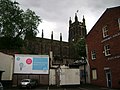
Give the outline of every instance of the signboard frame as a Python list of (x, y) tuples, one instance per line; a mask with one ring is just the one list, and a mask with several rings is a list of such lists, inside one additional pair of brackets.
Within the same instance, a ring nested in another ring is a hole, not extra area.
[(20, 54), (15, 54), (14, 70), (14, 74), (49, 74), (49, 55), (34, 55)]

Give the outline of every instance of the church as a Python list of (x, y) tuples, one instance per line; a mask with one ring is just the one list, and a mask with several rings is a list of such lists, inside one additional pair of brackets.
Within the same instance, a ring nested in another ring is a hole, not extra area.
[(25, 46), (24, 48), (23, 46), (23, 49), (24, 53), (35, 54), (46, 55), (50, 55), (52, 58), (53, 56), (52, 60), (52, 64), (69, 64), (76, 60), (76, 57), (74, 55), (74, 50), (72, 46), (72, 44), (77, 42), (77, 40), (81, 39), (79, 38), (84, 38), (86, 36), (87, 32), (86, 27), (84, 15), (82, 21), (83, 22), (79, 22), (78, 17), (76, 12), (75, 14), (74, 21), (71, 20), (71, 18), (70, 16), (69, 23), (69, 32), (68, 36), (69, 34), (68, 42), (62, 41), (62, 33), (60, 33), (60, 40), (54, 40), (53, 37), (53, 31), (51, 34), (51, 39), (48, 39), (44, 38), (44, 33), (42, 29), (42, 34), (41, 38), (39, 37), (37, 37), (33, 40), (29, 40), (25, 42), (27, 42)]
[[(51, 34), (51, 39), (44, 38), (44, 32), (42, 29), (42, 33), (41, 37), (37, 37), (28, 39), (25, 39), (25, 42), (23, 47), (18, 50), (14, 51), (14, 50), (6, 52), (6, 53), (11, 55), (18, 54), (23, 54), (40, 55), (49, 55), (49, 59), (50, 69), (55, 69), (55, 72), (58, 70), (56, 69), (60, 67), (58, 66), (66, 65), (72, 65), (75, 60), (77, 60), (77, 57), (75, 57), (74, 49), (72, 45), (77, 42), (80, 38), (84, 38), (86, 35), (86, 29), (85, 20), (83, 16), (82, 22), (79, 22), (78, 17), (76, 12), (74, 19), (76, 19), (72, 21), (70, 17), (69, 24), (69, 35), (68, 42), (63, 41), (62, 38), (62, 33), (60, 33), (60, 40), (54, 40), (53, 37), (53, 31)], [(11, 73), (12, 74), (13, 74), (9, 81), (8, 79), (7, 82), (5, 77), (4, 83), (5, 85), (7, 84), (14, 85), (14, 86), (19, 84), (20, 80), (22, 80), (24, 78), (34, 78), (38, 80), (40, 85), (49, 85), (49, 75), (51, 74), (35, 74), (29, 73), (29, 74), (25, 72), (24, 74), (22, 73), (13, 73), (13, 70), (11, 68), (9, 68), (8, 69), (9, 72), (9, 69), (12, 70)], [(56, 76), (54, 75), (56, 78), (56, 84), (59, 84), (59, 80), (58, 73), (56, 73)], [(11, 61), (12, 59), (11, 63), (5, 63), (8, 64), (13, 65), (12, 62), (13, 57), (12, 56)], [(56, 66), (58, 67), (52, 67), (53, 66), (51, 65)], [(6, 69), (5, 73), (7, 71)], [(1, 73), (3, 72), (2, 70)], [(10, 74), (5, 74), (8, 75)], [(11, 67), (13, 67), (12, 65)], [(20, 67), (19, 65), (18, 67)], [(10, 59), (9, 57), (8, 58)]]

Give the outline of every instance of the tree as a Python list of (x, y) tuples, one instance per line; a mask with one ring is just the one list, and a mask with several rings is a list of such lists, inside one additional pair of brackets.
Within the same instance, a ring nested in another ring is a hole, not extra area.
[(34, 37), (36, 36), (38, 32), (37, 28), (39, 24), (41, 21), (40, 17), (35, 14), (35, 12), (34, 12), (29, 9), (25, 11), (21, 9), (20, 10), (19, 3), (15, 1), (14, 2), (10, 0), (0, 0), (0, 41), (7, 41), (8, 39), (9, 43), (6, 42), (1, 44), (0, 45), (1, 46), (5, 48), (4, 46), (8, 46), (7, 48), (15, 48), (12, 46), (18, 47), (23, 45), (21, 44), (24, 37), (27, 38)]
[(39, 22), (42, 20), (38, 18), (40, 17), (36, 15), (34, 11), (32, 11), (29, 9), (27, 9), (23, 16), (24, 16), (25, 24), (24, 22), (25, 29), (24, 33), (25, 35), (25, 39), (29, 39), (35, 37), (37, 35), (38, 31), (37, 26), (38, 28)]
[(80, 58), (78, 60), (80, 61), (81, 65), (85, 66), (84, 67), (84, 83), (86, 83), (86, 63), (87, 65), (86, 58), (86, 48), (85, 39), (84, 38), (80, 38), (75, 45), (74, 44), (76, 55)]
[(3, 36), (6, 37), (15, 37), (16, 34), (14, 33), (18, 31), (16, 30), (19, 30), (19, 26), (21, 22), (22, 23), (21, 19), (22, 21), (22, 14), (23, 10), (22, 10), (18, 7), (18, 3), (17, 2), (13, 2), (9, 0), (0, 0), (0, 13), (1, 11), (0, 16), (0, 36), (3, 37)]
[(76, 55), (80, 60), (83, 56), (85, 59), (86, 55), (86, 51), (85, 40), (84, 38), (80, 38), (74, 45)]

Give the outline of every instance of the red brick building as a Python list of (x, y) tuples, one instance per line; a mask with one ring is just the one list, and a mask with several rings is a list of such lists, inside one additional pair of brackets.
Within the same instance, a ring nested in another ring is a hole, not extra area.
[(106, 10), (99, 19), (88, 34), (86, 38), (88, 60), (90, 65), (90, 79), (91, 83), (97, 85), (107, 87), (116, 88), (120, 88), (120, 6), (116, 7), (106, 9)]

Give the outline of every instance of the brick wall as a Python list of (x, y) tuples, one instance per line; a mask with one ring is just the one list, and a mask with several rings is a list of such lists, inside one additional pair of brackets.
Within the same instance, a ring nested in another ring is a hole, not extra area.
[[(118, 23), (118, 18), (120, 18), (120, 7), (115, 7), (113, 8), (108, 8), (99, 19), (93, 27), (89, 33), (86, 38), (86, 42), (88, 47), (88, 58), (90, 65), (91, 79), (91, 83), (94, 84), (101, 86), (105, 86), (105, 87), (109, 86), (107, 84), (106, 73), (108, 73), (107, 70), (108, 68), (111, 76), (111, 83), (112, 83), (111, 87), (114, 88), (120, 88), (120, 31)], [(108, 28), (108, 34), (109, 36), (105, 38), (103, 38), (103, 33), (102, 29), (106, 24)], [(111, 55), (109, 56), (105, 56), (104, 47), (105, 45), (109, 45), (110, 47), (110, 51)], [(92, 69), (96, 69), (97, 71), (97, 79), (95, 80), (92, 79)], [(96, 59), (94, 60), (91, 59), (91, 51), (94, 50), (95, 50), (96, 54)]]

